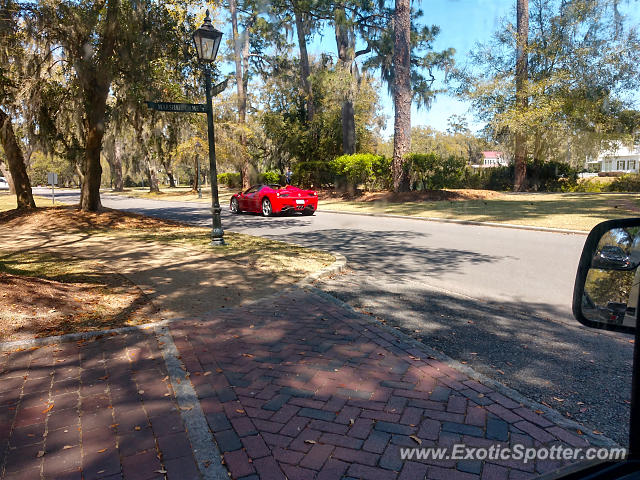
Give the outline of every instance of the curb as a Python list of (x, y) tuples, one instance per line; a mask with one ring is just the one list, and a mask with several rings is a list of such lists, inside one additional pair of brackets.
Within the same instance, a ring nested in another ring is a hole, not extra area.
[(181, 361), (179, 353), (167, 325), (154, 327), (154, 333), (169, 374), (176, 401), (180, 408), (180, 415), (184, 422), (198, 468), (204, 480), (229, 480), (229, 473), (221, 461), (222, 455), (210, 429), (196, 393), (190, 381), (189, 374)]
[[(12, 341), (8, 342), (0, 342), (0, 352), (14, 349), (38, 347), (48, 345), (89, 339), (109, 335), (140, 331), (147, 331), (166, 324), (170, 320), (161, 320), (163, 321), (143, 324), (136, 326), (121, 327), (112, 329), (72, 333), (55, 336), (41, 337), (33, 339)], [(173, 319), (170, 321), (180, 320), (182, 319)]]
[(515, 390), (474, 370), (469, 367), (409, 336), (398, 329), (376, 321), (371, 316), (363, 314), (345, 302), (316, 287), (306, 287), (311, 291), (341, 307), (387, 331), (400, 340), (411, 345), (415, 348), (422, 351), (428, 356), (440, 361), (452, 368), (489, 387), (501, 394), (522, 405), (531, 409), (543, 411), (545, 416), (557, 425), (575, 431), (580, 430), (584, 433), (580, 436), (586, 438), (593, 446), (612, 448), (621, 448), (621, 446), (611, 439), (603, 435), (595, 435), (590, 432), (584, 432), (585, 427), (576, 422), (565, 417), (557, 411), (524, 396)]
[(503, 228), (545, 232), (582, 235), (586, 236), (590, 232), (579, 230), (563, 229), (547, 227), (541, 227), (503, 223), (474, 221), (468, 220), (449, 219), (434, 217), (426, 217), (403, 215), (385, 214), (362, 212), (353, 212), (329, 210), (319, 209), (320, 212), (349, 215), (355, 215), (404, 219), (445, 223), (449, 223), (476, 226), (481, 226)]
[(334, 263), (317, 272), (311, 274), (306, 277), (293, 285), (302, 288), (310, 285), (315, 281), (327, 276), (341, 272), (346, 267), (347, 261), (346, 257), (339, 253), (331, 251), (322, 251), (329, 253), (335, 257)]

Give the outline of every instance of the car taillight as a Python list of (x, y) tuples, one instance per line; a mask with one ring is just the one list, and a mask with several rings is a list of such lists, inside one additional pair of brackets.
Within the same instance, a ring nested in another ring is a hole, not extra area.
[(310, 191), (309, 196), (316, 196), (316, 192), (311, 192)]

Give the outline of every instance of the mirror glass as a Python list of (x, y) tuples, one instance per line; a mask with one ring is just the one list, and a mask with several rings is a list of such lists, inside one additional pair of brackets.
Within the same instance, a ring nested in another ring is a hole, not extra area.
[(590, 268), (587, 274), (582, 301), (582, 312), (586, 319), (612, 326), (622, 326), (635, 328), (636, 324), (640, 278), (640, 227), (612, 228), (602, 236), (592, 258)]

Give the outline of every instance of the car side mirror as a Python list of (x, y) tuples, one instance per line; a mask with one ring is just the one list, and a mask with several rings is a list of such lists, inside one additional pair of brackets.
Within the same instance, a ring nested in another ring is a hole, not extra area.
[(577, 272), (573, 298), (573, 312), (576, 319), (581, 323), (589, 327), (629, 333), (634, 333), (636, 329), (640, 278), (640, 218), (605, 221), (595, 226), (586, 239)]

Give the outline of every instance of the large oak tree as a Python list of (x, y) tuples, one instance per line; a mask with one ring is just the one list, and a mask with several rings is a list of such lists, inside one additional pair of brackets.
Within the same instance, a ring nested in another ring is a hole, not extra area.
[(33, 64), (37, 50), (26, 48), (30, 40), (19, 27), (19, 14), (21, 10), (17, 4), (11, 0), (1, 0), (0, 5), (0, 139), (10, 176), (8, 179), (17, 199), (17, 208), (22, 209), (35, 208), (30, 182), (26, 169), (22, 145), (16, 135), (12, 115), (20, 116), (25, 95), (35, 84)]

